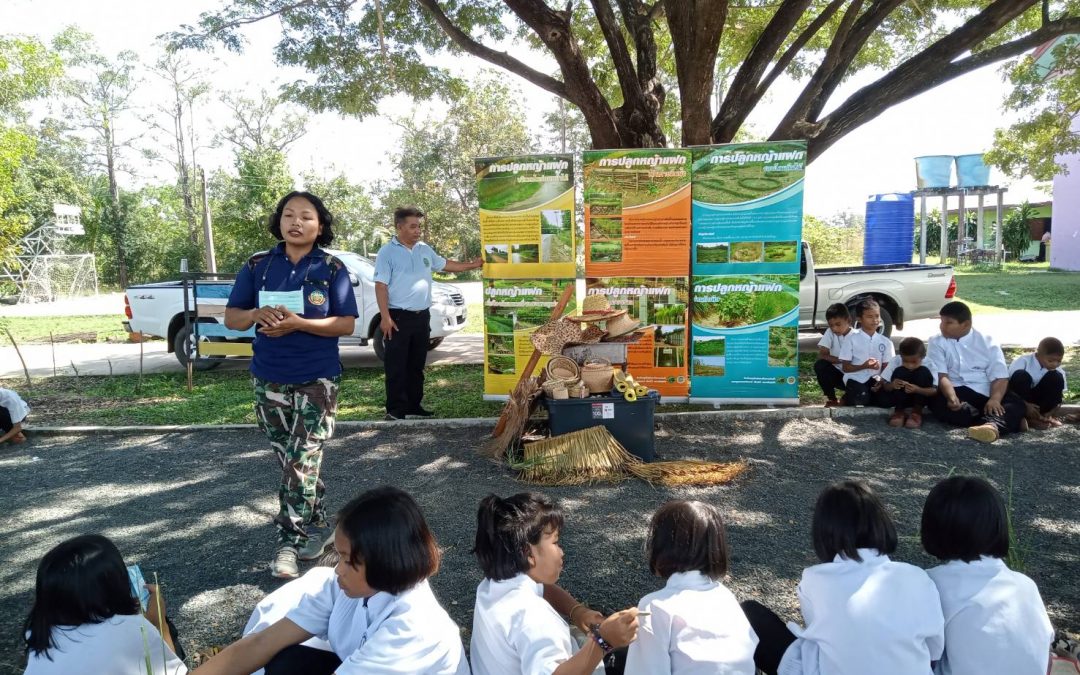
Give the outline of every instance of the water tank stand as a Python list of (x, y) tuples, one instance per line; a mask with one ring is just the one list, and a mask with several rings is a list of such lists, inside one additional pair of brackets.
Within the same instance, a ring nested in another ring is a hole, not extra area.
[(984, 197), (990, 195), (997, 195), (994, 256), (995, 262), (1000, 265), (1002, 261), (1002, 237), (1004, 206), (1004, 194), (1008, 189), (1004, 186), (981, 186), (975, 187), (925, 188), (915, 190), (913, 194), (920, 200), (919, 237), (920, 264), (926, 264), (927, 254), (927, 199), (931, 197), (942, 197), (941, 215), (941, 236), (939, 256), (939, 263), (946, 264), (950, 242), (948, 232), (948, 197), (958, 197), (958, 236), (961, 240), (967, 236), (966, 227), (965, 196), (978, 196), (977, 230), (976, 234), (978, 245), (982, 245), (984, 234), (982, 209)]

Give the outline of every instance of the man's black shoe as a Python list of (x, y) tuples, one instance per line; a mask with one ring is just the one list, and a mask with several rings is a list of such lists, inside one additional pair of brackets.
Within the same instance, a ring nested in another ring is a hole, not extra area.
[(391, 413), (387, 413), (384, 418), (384, 420), (389, 421), (398, 421), (404, 419), (404, 417), (400, 417), (395, 415)]
[(421, 407), (410, 412), (408, 415), (425, 418), (432, 417), (436, 414), (434, 412)]

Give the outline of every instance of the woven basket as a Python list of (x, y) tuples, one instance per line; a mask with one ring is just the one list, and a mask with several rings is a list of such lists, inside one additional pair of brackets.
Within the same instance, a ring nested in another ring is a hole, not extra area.
[(570, 379), (552, 378), (546, 379), (541, 386), (544, 395), (550, 398), (561, 398), (555, 394), (560, 390), (567, 391), (571, 388), (581, 386), (581, 380), (575, 377)]
[(566, 345), (580, 340), (582, 332), (577, 324), (561, 320), (555, 320), (542, 325), (532, 332), (530, 338), (534, 348), (546, 355), (560, 355)]
[(582, 382), (588, 387), (590, 394), (609, 393), (613, 386), (613, 367), (609, 360), (602, 358), (589, 358), (581, 368), (581, 376)]
[(577, 362), (568, 357), (559, 355), (551, 357), (544, 368), (544, 373), (548, 379), (572, 380), (577, 380), (581, 374)]

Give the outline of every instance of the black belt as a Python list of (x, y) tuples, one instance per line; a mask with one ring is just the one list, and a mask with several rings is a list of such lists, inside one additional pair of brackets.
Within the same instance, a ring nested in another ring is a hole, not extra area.
[(421, 310), (411, 310), (399, 308), (395, 308), (391, 307), (390, 310), (391, 313), (396, 312), (401, 312), (418, 315), (423, 314), (429, 312), (429, 307)]

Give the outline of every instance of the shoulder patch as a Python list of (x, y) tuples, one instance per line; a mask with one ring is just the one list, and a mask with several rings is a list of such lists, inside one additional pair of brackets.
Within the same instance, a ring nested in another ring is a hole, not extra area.
[(339, 270), (345, 267), (344, 263), (336, 257), (330, 254), (326, 254), (324, 258), (324, 263), (329, 267), (334, 270)]
[(251, 256), (246, 263), (249, 268), (250, 268), (253, 272), (257, 265), (271, 254), (271, 250), (257, 252)]

